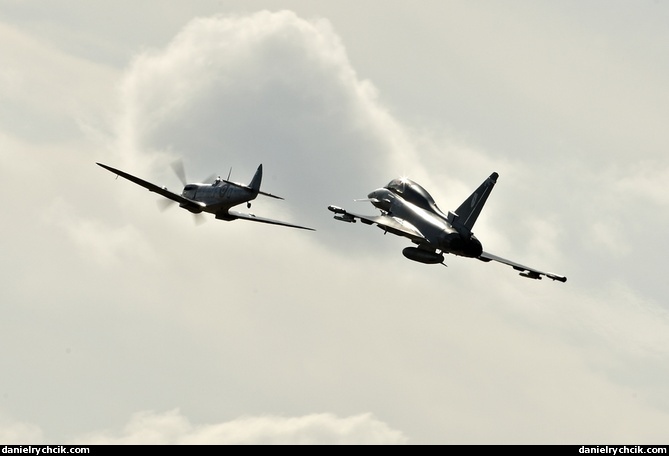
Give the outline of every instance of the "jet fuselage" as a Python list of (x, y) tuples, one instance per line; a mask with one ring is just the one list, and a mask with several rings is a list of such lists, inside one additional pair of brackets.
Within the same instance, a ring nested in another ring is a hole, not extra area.
[(448, 217), (437, 206), (430, 194), (418, 184), (407, 179), (395, 179), (385, 187), (377, 189), (370, 193), (368, 197), (374, 206), (405, 223), (409, 223), (424, 235), (432, 248), (457, 255), (476, 258), (482, 253), (483, 249), (479, 240), (470, 232), (461, 232), (449, 222)]

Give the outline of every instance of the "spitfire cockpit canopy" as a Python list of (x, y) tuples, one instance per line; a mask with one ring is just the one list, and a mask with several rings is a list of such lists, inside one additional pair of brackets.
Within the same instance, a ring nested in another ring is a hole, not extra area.
[(404, 199), (409, 202), (425, 209), (432, 209), (436, 208), (436, 204), (432, 196), (421, 186), (412, 180), (405, 178), (398, 178), (389, 182), (386, 187), (389, 190), (399, 195)]

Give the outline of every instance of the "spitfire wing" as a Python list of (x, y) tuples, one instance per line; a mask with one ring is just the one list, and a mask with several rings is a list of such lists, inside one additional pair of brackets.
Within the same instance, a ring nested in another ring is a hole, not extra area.
[(231, 210), (228, 210), (224, 217), (218, 217), (216, 218), (231, 219), (239, 219), (270, 224), (284, 226), (301, 229), (315, 231), (313, 228), (306, 227), (277, 220), (266, 218), (261, 217), (251, 214), (247, 214)]
[(160, 187), (156, 185), (112, 167), (100, 163), (96, 163), (100, 166), (117, 175), (122, 177), (147, 189), (152, 192), (158, 193), (162, 196), (179, 203), (185, 207), (202, 208), (204, 204), (194, 201), (172, 192), (163, 187)]
[(553, 280), (564, 282), (568, 281), (566, 277), (548, 272), (545, 272), (519, 264), (486, 252), (484, 252), (477, 258), (483, 262), (496, 261), (510, 266), (519, 271), (521, 276), (533, 279), (541, 279), (541, 276), (545, 276)]
[(428, 242), (424, 235), (414, 226), (410, 223), (404, 220), (386, 214), (382, 214), (377, 216), (370, 216), (351, 213), (342, 208), (335, 206), (328, 206), (329, 211), (340, 215), (335, 215), (335, 219), (347, 222), (354, 223), (358, 218), (362, 223), (370, 225), (375, 224), (385, 231), (390, 232), (396, 235), (406, 237), (418, 243)]

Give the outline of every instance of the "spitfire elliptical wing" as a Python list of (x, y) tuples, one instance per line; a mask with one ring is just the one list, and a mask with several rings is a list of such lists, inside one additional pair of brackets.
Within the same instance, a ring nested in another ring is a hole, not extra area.
[(247, 214), (231, 210), (229, 210), (226, 215), (226, 220), (228, 217), (245, 220), (283, 226), (301, 229), (315, 231), (313, 228), (306, 227), (277, 220), (266, 218), (260, 217), (253, 214)]
[(162, 196), (179, 203), (187, 208), (203, 210), (204, 204), (184, 197), (168, 190), (164, 187), (160, 187), (156, 185), (122, 171), (100, 163), (96, 163), (101, 167), (113, 173), (126, 179)]

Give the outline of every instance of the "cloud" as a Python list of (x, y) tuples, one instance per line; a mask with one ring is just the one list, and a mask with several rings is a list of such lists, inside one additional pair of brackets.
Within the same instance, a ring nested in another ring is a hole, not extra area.
[(157, 257), (145, 234), (129, 223), (114, 227), (100, 221), (80, 216), (73, 207), (61, 199), (56, 199), (44, 215), (45, 222), (62, 230), (68, 235), (70, 240), (76, 247), (82, 257), (104, 266), (114, 265), (118, 267), (124, 263), (140, 261), (148, 267), (154, 267), (158, 265)]
[(247, 16), (221, 16), (193, 19), (163, 50), (145, 52), (134, 59), (122, 84), (122, 112), (118, 123), (119, 153), (139, 170), (137, 162), (155, 156), (183, 156), (193, 176), (207, 175), (216, 170), (220, 173), (233, 168), (233, 177), (248, 179), (259, 162), (265, 163), (266, 187), (285, 197), (308, 223), (315, 223), (333, 199), (351, 200), (365, 195), (374, 187), (383, 185), (401, 169), (400, 163), (411, 163), (415, 152), (407, 131), (383, 109), (371, 83), (357, 78), (339, 38), (326, 19), (307, 21), (288, 11), (273, 13), (263, 11)]
[(40, 41), (7, 23), (0, 23), (0, 40), (11, 45), (3, 51), (5, 59), (0, 75), (0, 122), (5, 132), (36, 142), (47, 144), (51, 142), (76, 139), (80, 133), (78, 120), (86, 117), (97, 124), (103, 119), (107, 119), (110, 112), (107, 108), (111, 103), (113, 90), (101, 94), (98, 90), (101, 84), (111, 84), (117, 74), (114, 70), (105, 65), (72, 56), (46, 42)]
[(646, 203), (651, 203), (661, 208), (669, 205), (669, 197), (665, 189), (666, 183), (669, 178), (669, 167), (665, 160), (656, 160), (650, 161), (646, 160), (639, 163), (629, 169), (625, 174), (617, 183), (617, 189), (621, 195), (631, 195)]
[(171, 444), (208, 445), (217, 444), (240, 445), (313, 445), (317, 444), (338, 445), (363, 445), (404, 444), (407, 440), (405, 436), (369, 414), (364, 414), (341, 418), (331, 414), (314, 414), (298, 417), (261, 416), (257, 417), (243, 417), (224, 423), (205, 425), (194, 425), (177, 409), (163, 413), (143, 412), (135, 414), (120, 433), (98, 432), (73, 440), (77, 444)]
[(35, 444), (39, 444), (43, 442), (43, 434), (41, 429), (37, 426), (32, 424), (21, 422), (13, 422), (6, 418), (0, 418), (0, 440), (5, 445)]

